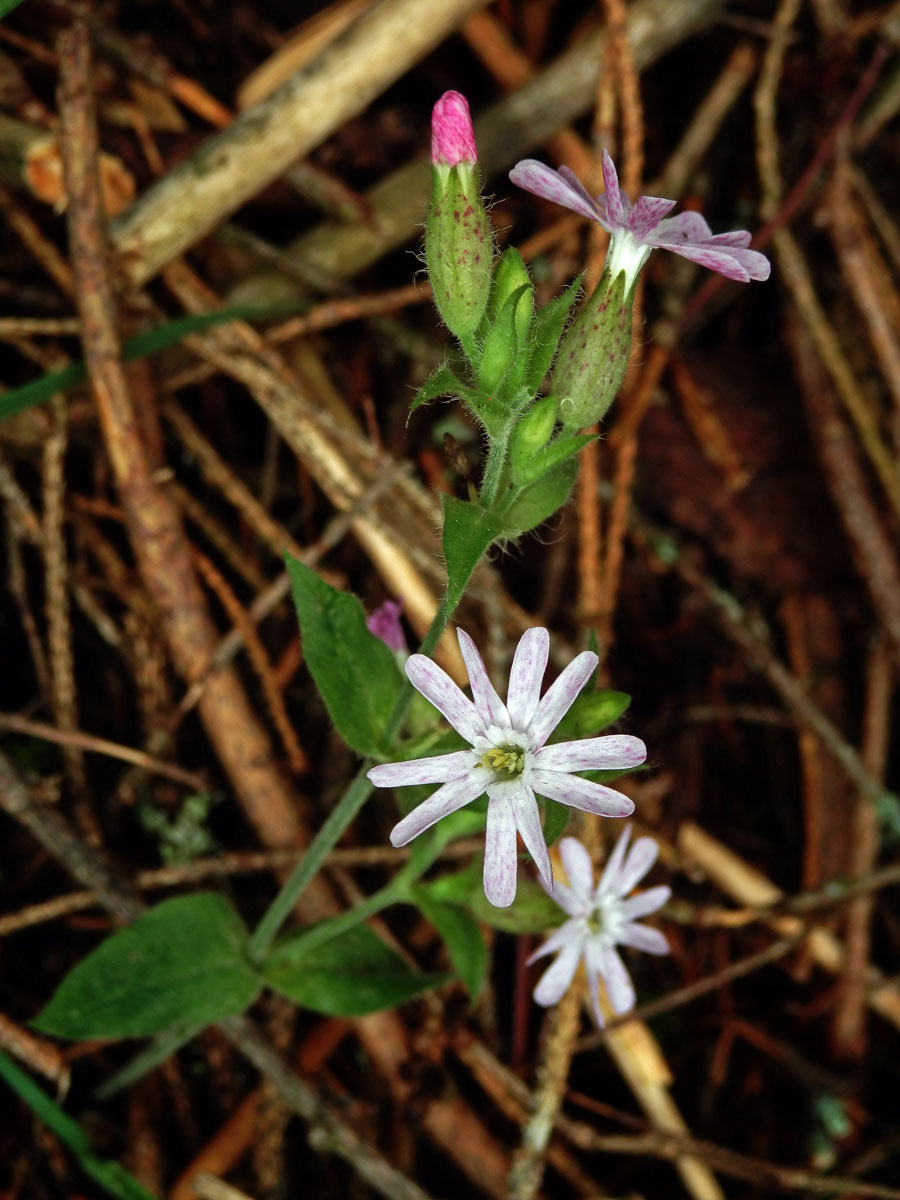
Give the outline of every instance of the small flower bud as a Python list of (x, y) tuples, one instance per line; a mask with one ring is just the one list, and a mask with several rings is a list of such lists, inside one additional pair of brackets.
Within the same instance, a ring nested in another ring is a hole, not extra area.
[(487, 307), (485, 323), (487, 330), (477, 364), (477, 373), (480, 384), (489, 393), (500, 392), (510, 400), (521, 385), (526, 365), (524, 351), (533, 316), (534, 306), (533, 287), (526, 267), (518, 251), (509, 248), (501, 257), (495, 269)]
[(533, 456), (546, 445), (552, 433), (557, 417), (557, 399), (553, 396), (548, 396), (536, 402), (526, 415), (518, 422), (511, 436), (509, 447), (509, 458), (514, 479), (519, 481)]
[(477, 150), (467, 101), (459, 92), (448, 92), (435, 104), (432, 117), (432, 193), (426, 225), (426, 262), (437, 306), (444, 322), (455, 335), (462, 338), (472, 335), (478, 327), (486, 307), (491, 286), (492, 246), (490, 229), (476, 177)]
[(631, 351), (633, 286), (626, 292), (627, 276), (623, 270), (614, 275), (606, 269), (597, 288), (583, 307), (562, 341), (551, 381), (553, 393), (559, 398), (559, 418), (565, 428), (576, 429), (591, 425), (602, 418), (614, 400), (622, 384)]

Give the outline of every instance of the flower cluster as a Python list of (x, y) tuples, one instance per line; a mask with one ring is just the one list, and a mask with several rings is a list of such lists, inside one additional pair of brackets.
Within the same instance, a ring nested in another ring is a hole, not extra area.
[(405, 665), (410, 681), (443, 715), (472, 748), (434, 757), (377, 766), (367, 773), (372, 784), (386, 787), (437, 784), (442, 786), (397, 824), (390, 835), (394, 846), (403, 846), (444, 817), (488, 793), (488, 804), (483, 886), (488, 900), (497, 907), (510, 906), (516, 895), (517, 833), (521, 836), (547, 889), (552, 889), (552, 870), (537, 803), (537, 795), (595, 815), (623, 818), (633, 812), (633, 802), (618, 791), (579, 777), (579, 770), (635, 768), (647, 758), (644, 743), (633, 736), (615, 735), (547, 745), (548, 739), (597, 667), (598, 657), (588, 650), (578, 655), (541, 697), (541, 686), (549, 655), (549, 632), (544, 628), (532, 628), (523, 635), (514, 655), (505, 705), (490, 682), (483, 662), (470, 636), (459, 629), (458, 638), (474, 698), (470, 701), (442, 669), (423, 655), (413, 654)]
[(631, 828), (626, 826), (607, 862), (598, 884), (594, 887), (591, 859), (584, 845), (575, 838), (566, 837), (560, 841), (560, 855), (569, 881), (568, 886), (557, 882), (552, 896), (570, 917), (528, 959), (529, 964), (546, 955), (558, 955), (543, 974), (534, 991), (534, 999), (543, 1006), (555, 1005), (569, 988), (580, 962), (584, 962), (593, 1014), (600, 1027), (604, 1022), (598, 984), (603, 981), (610, 1007), (617, 1015), (627, 1012), (634, 1006), (634, 987), (615, 945), (625, 945), (658, 955), (668, 954), (670, 948), (663, 933), (638, 923), (638, 919), (658, 910), (669, 899), (671, 888), (660, 885), (627, 899), (628, 894), (653, 866), (659, 850), (652, 838), (640, 838), (628, 849)]

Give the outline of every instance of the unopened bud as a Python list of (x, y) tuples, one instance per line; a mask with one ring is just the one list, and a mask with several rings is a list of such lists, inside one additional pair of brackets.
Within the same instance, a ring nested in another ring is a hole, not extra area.
[(570, 430), (594, 424), (605, 415), (621, 387), (631, 351), (633, 286), (626, 292), (626, 274), (623, 270), (613, 276), (609, 270), (605, 270), (598, 287), (583, 307), (562, 341), (551, 380), (552, 390), (559, 400), (559, 420)]
[(547, 443), (552, 433), (557, 418), (557, 399), (553, 396), (548, 396), (536, 402), (526, 415), (518, 422), (511, 436), (509, 447), (509, 458), (514, 480), (518, 481), (526, 476), (529, 462)]
[(460, 338), (474, 334), (485, 310), (491, 286), (492, 246), (490, 231), (476, 176), (477, 152), (468, 104), (460, 93), (451, 91), (444, 94), (434, 107), (432, 118), (432, 194), (426, 226), (426, 261), (436, 304), (447, 327)]

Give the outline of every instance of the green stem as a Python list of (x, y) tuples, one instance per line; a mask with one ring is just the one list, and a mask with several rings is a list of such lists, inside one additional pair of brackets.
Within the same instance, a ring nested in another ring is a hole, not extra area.
[[(321, 868), (325, 859), (355, 818), (374, 789), (366, 773), (375, 761), (367, 758), (347, 790), (341, 798), (268, 908), (250, 939), (249, 950), (251, 961), (258, 963), (264, 959), (276, 936), (306, 887)], [(445, 592), (418, 652), (428, 655), (433, 651), (445, 629), (451, 614)], [(414, 690), (408, 681), (402, 690), (386, 726), (384, 744), (391, 744), (399, 731)]]
[(506, 462), (508, 444), (511, 430), (507, 427), (501, 434), (491, 437), (489, 450), (484, 472), (481, 490), (481, 505), (489, 514), (495, 509)]

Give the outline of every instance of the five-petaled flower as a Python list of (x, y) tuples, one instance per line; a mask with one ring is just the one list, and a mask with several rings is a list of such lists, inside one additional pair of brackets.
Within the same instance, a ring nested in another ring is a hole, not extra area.
[(656, 842), (648, 837), (639, 838), (628, 851), (630, 826), (626, 826), (611, 854), (595, 889), (590, 857), (582, 842), (567, 836), (560, 841), (560, 855), (569, 880), (568, 886), (557, 882), (551, 895), (570, 917), (529, 957), (529, 963), (551, 953), (558, 955), (539, 980), (533, 998), (544, 1007), (556, 1004), (570, 987), (580, 961), (584, 961), (593, 1013), (599, 1027), (604, 1024), (598, 984), (602, 978), (611, 1009), (618, 1015), (630, 1011), (636, 998), (633, 985), (615, 945), (627, 945), (659, 956), (670, 952), (666, 937), (657, 930), (635, 922), (658, 909), (670, 898), (671, 888), (659, 885), (627, 899), (627, 895), (651, 868), (659, 852)]
[(540, 690), (549, 655), (549, 631), (539, 627), (524, 632), (512, 662), (506, 705), (491, 685), (483, 662), (470, 636), (458, 629), (459, 642), (474, 698), (470, 701), (443, 670), (422, 654), (411, 655), (405, 669), (413, 685), (438, 709), (472, 748), (448, 754), (373, 767), (367, 774), (373, 785), (389, 787), (438, 783), (443, 785), (397, 824), (390, 835), (393, 846), (403, 846), (444, 817), (487, 793), (488, 803), (483, 887), (488, 900), (497, 907), (509, 907), (516, 894), (517, 831), (534, 861), (546, 888), (552, 890), (552, 868), (540, 820), (536, 794), (598, 816), (623, 817), (633, 812), (633, 801), (615, 790), (582, 778), (573, 772), (597, 769), (625, 769), (638, 766), (646, 759), (646, 747), (636, 736), (614, 735), (547, 745), (549, 736), (576, 699), (598, 664), (597, 656), (588, 650), (576, 656), (541, 698)]
[(511, 181), (523, 189), (568, 208), (600, 224), (612, 236), (607, 265), (613, 278), (625, 270), (627, 294), (653, 248), (666, 249), (736, 281), (766, 280), (770, 273), (770, 263), (764, 255), (748, 248), (752, 235), (744, 230), (714, 235), (700, 212), (687, 211), (670, 218), (666, 217), (677, 201), (642, 195), (633, 206), (619, 187), (616, 167), (605, 149), (601, 161), (606, 194), (595, 199), (569, 168), (564, 166), (557, 171), (538, 161), (529, 159), (519, 162), (509, 174)]

